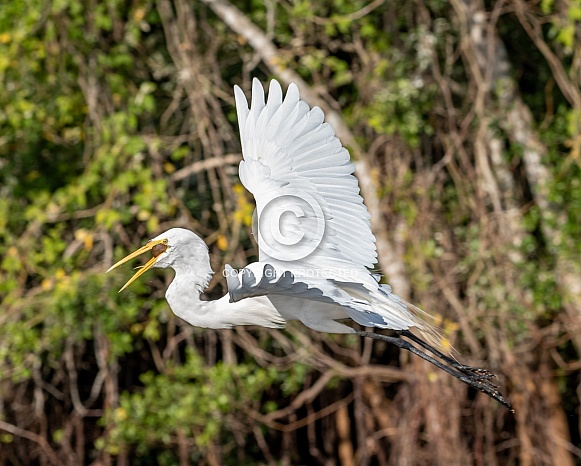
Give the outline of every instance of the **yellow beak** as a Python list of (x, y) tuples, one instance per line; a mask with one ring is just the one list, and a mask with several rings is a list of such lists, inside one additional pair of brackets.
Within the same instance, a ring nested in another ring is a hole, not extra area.
[[(148, 242), (147, 244), (119, 261), (109, 268), (106, 272), (107, 273), (112, 270), (132, 259), (142, 254), (152, 250), (156, 245), (161, 244), (167, 245), (167, 239), (161, 239)], [(162, 253), (154, 255), (146, 264), (140, 267), (138, 271), (119, 291), (120, 292), (126, 288), (134, 281), (153, 266), (157, 262), (161, 256)]]

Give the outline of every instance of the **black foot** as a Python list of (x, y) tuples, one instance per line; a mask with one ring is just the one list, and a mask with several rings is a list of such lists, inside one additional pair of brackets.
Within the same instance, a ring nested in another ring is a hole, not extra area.
[[(392, 343), (401, 348), (409, 351), (434, 365), (470, 386), (486, 394), (501, 403), (513, 412), (510, 402), (504, 399), (502, 395), (498, 390), (498, 386), (490, 382), (491, 379), (496, 378), (494, 374), (484, 369), (464, 365), (444, 354), (411, 333), (410, 330), (398, 331), (398, 337), (391, 337), (377, 333), (373, 333), (356, 330), (354, 333), (367, 337)], [(426, 353), (420, 350), (409, 342), (401, 338), (403, 335), (427, 350), (447, 364), (442, 363)]]
[(470, 377), (479, 377), (488, 380), (496, 377), (496, 375), (485, 369), (470, 366), (462, 364), (450, 357), (442, 353), (435, 348), (425, 342), (408, 330), (403, 330), (401, 331), (395, 331), (398, 335), (406, 337), (423, 347), (458, 371)]

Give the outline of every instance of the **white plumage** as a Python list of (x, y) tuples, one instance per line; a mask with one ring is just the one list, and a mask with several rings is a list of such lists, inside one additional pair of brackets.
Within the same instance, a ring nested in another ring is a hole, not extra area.
[[(377, 261), (375, 239), (370, 229), (369, 213), (363, 203), (348, 152), (335, 136), (333, 128), (325, 122), (323, 111), (300, 100), (297, 85), (291, 84), (284, 98), (278, 81), (271, 81), (267, 102), (261, 85), (256, 78), (253, 82), (250, 108), (242, 90), (236, 86), (235, 93), (243, 156), (239, 169), (241, 182), (254, 195), (257, 205), (259, 261), (237, 271), (226, 265), (228, 294), (217, 301), (202, 301), (199, 297), (212, 275), (207, 246), (194, 232), (179, 228), (170, 229), (153, 239), (145, 246), (112, 266), (109, 270), (147, 251), (152, 251), (154, 257), (134, 275), (124, 288), (151, 267), (174, 268), (175, 276), (165, 295), (174, 313), (193, 325), (210, 328), (227, 328), (238, 325), (257, 325), (267, 327), (282, 327), (287, 320), (297, 320), (317, 331), (335, 333), (355, 333), (390, 342), (411, 351), (460, 379), (508, 405), (488, 379), (492, 376), (485, 371), (464, 366), (438, 351), (441, 341), (438, 332), (423, 319), (429, 316), (392, 293), (389, 285), (381, 285), (369, 270)], [(359, 331), (339, 320), (350, 319), (361, 325), (396, 330), (400, 336), (393, 337)], [(417, 349), (401, 336), (411, 339), (445, 361), (445, 365)], [(417, 329), (429, 343), (420, 339), (408, 330)]]
[[(290, 267), (319, 264), (321, 260), (331, 262), (327, 265), (372, 267), (377, 261), (375, 239), (371, 232), (368, 212), (359, 193), (357, 180), (352, 174), (354, 170), (349, 154), (336, 137), (332, 126), (324, 122), (324, 114), (318, 106), (311, 109), (304, 101), (300, 101), (297, 85), (291, 84), (283, 101), (281, 87), (277, 81), (271, 80), (268, 99), (265, 105), (263, 88), (255, 78), (252, 91), (252, 105), (250, 111), (242, 90), (235, 86), (236, 103), (244, 159), (240, 166), (240, 178), (243, 184), (255, 196), (259, 220), (266, 203), (274, 197), (284, 195), (312, 196), (319, 204), (325, 216), (326, 234), (318, 248), (297, 264), (289, 264)], [(270, 259), (261, 246), (260, 261), (266, 261)]]

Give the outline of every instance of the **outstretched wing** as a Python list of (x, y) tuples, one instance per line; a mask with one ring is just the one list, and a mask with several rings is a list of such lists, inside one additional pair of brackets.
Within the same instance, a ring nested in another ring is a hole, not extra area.
[(286, 262), (285, 266), (292, 269), (308, 264), (310, 268), (321, 268), (339, 264), (344, 268), (349, 266), (372, 267), (377, 257), (374, 237), (371, 232), (368, 212), (359, 193), (358, 181), (353, 175), (354, 168), (347, 150), (342, 146), (330, 124), (324, 122), (324, 114), (319, 107), (310, 108), (306, 102), (300, 100), (297, 85), (291, 84), (284, 99), (280, 84), (275, 80), (271, 81), (267, 103), (260, 81), (253, 79), (251, 109), (240, 87), (235, 87), (236, 104), (242, 144), (243, 160), (240, 165), (240, 178), (245, 187), (255, 196), (258, 221), (257, 237), (261, 262)]
[[(289, 270), (278, 269), (267, 263), (255, 262), (237, 272), (227, 264), (225, 270), (230, 302), (237, 302), (247, 298), (263, 296), (282, 296), (284, 301), (278, 301), (277, 308), (285, 319), (297, 319), (309, 326), (317, 322), (319, 331), (332, 320), (349, 317), (363, 326), (402, 330), (417, 327), (431, 343), (440, 346), (442, 341), (437, 331), (424, 321), (425, 313), (393, 293), (388, 285), (380, 285), (375, 282), (375, 287), (369, 285), (370, 274), (363, 272), (352, 280), (348, 281), (331, 278), (323, 279), (303, 278), (296, 276)], [(320, 306), (313, 312), (310, 307), (298, 306), (294, 303), (288, 304), (287, 300), (296, 298), (317, 302), (332, 306), (340, 306), (345, 312), (344, 317), (338, 317), (336, 313), (328, 313), (332, 309), (327, 306), (325, 313)]]

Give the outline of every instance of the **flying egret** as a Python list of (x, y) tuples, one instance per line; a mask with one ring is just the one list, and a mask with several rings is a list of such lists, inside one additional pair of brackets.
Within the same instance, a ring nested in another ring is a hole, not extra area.
[[(255, 196), (257, 226), (255, 234), (259, 248), (259, 260), (237, 272), (227, 265), (225, 271), (229, 293), (215, 301), (202, 301), (199, 296), (207, 286), (212, 275), (207, 245), (194, 232), (180, 228), (173, 228), (150, 240), (147, 244), (110, 267), (109, 271), (145, 252), (151, 251), (152, 257), (124, 286), (121, 291), (152, 267), (174, 268), (175, 276), (165, 295), (172, 312), (194, 326), (218, 329), (242, 325), (255, 325), (274, 328), (282, 327), (289, 320), (298, 320), (308, 327), (321, 332), (355, 334), (392, 343), (419, 356), (467, 384), (485, 393), (510, 408), (510, 403), (505, 400), (490, 380), (494, 375), (485, 370), (464, 365), (443, 352), (440, 334), (428, 321), (429, 315), (392, 293), (390, 286), (379, 283), (379, 277), (368, 271), (377, 261), (375, 240), (370, 227), (370, 216), (363, 202), (348, 151), (341, 144), (320, 108), (312, 108), (299, 98), (298, 87), (291, 83), (285, 97), (277, 80), (271, 80), (267, 103), (261, 83), (254, 78), (250, 110), (244, 93), (237, 85), (234, 89), (243, 155), (239, 168), (241, 182)], [(365, 327), (395, 330), (395, 337), (358, 330), (338, 321), (350, 319)], [(430, 352), (432, 356), (413, 345), (410, 341)]]

